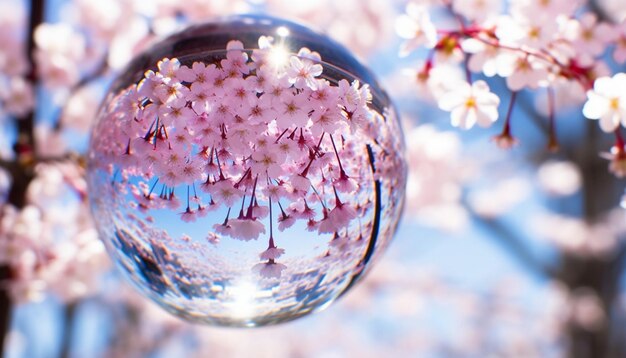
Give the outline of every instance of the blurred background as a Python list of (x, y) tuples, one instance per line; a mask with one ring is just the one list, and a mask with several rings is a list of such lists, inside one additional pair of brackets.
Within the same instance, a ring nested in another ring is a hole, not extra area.
[[(425, 54), (398, 55), (402, 40), (395, 31), (397, 17), (405, 12), (406, 0), (293, 1), (283, 0), (114, 0), (97, 2), (89, 0), (0, 0), (0, 214), (0, 274), (3, 283), (0, 298), (0, 321), (4, 322), (4, 357), (565, 357), (626, 357), (626, 299), (625, 292), (626, 222), (620, 203), (625, 183), (607, 171), (609, 162), (598, 154), (611, 146), (613, 139), (581, 115), (581, 105), (566, 105), (563, 99), (556, 117), (559, 150), (550, 152), (545, 91), (521, 91), (511, 120), (519, 144), (508, 150), (499, 149), (491, 139), (501, 131), (501, 120), (491, 128), (461, 131), (451, 127), (448, 113), (440, 111), (415, 78)], [(348, 47), (372, 69), (390, 93), (403, 120), (410, 168), (406, 213), (390, 249), (360, 284), (325, 311), (283, 325), (247, 330), (203, 327), (185, 324), (140, 296), (118, 276), (99, 241), (89, 215), (83, 169), (91, 122), (111, 78), (130, 58), (153, 40), (190, 24), (226, 14), (260, 12), (294, 20), (324, 31)], [(582, 6), (603, 21), (618, 23), (626, 16), (626, 4), (620, 0), (600, 0)], [(510, 95), (502, 78), (489, 78), (490, 88), (502, 98), (500, 109), (503, 118)], [(465, 76), (459, 68), (444, 68), (446, 78)], [(616, 73), (621, 69), (607, 57), (606, 64)]]

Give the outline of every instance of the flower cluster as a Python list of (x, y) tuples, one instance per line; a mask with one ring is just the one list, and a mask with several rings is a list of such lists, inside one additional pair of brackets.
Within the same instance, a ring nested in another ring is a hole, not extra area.
[(329, 0), (301, 0), (296, 2), (288, 0), (262, 0), (266, 5), (268, 11), (282, 18), (293, 19), (303, 23), (309, 23), (318, 28), (323, 29), (330, 36), (346, 46), (359, 55), (366, 56), (380, 50), (382, 44), (386, 44), (393, 40), (393, 20), (397, 13), (397, 8), (393, 2), (385, 0), (344, 0), (340, 2)]
[(25, 15), (21, 7), (10, 2), (0, 4), (0, 123), (4, 114), (14, 116), (21, 117), (30, 112), (34, 105), (34, 91), (29, 81), (27, 81), (26, 76), (29, 69), (27, 63), (23, 39), (24, 35), (23, 31), (24, 29)]
[(36, 170), (36, 176), (28, 188), (27, 206), (19, 209), (9, 204), (3, 205), (0, 211), (0, 263), (10, 271), (9, 280), (1, 283), (6, 286), (13, 299), (19, 302), (39, 300), (51, 292), (65, 301), (72, 301), (92, 294), (98, 286), (98, 277), (109, 268), (109, 262), (105, 252), (103, 243), (99, 240), (88, 211), (84, 175), (81, 169), (69, 163), (45, 164), (39, 165)]
[(220, 235), (243, 241), (257, 240), (264, 234), (268, 235), (268, 248), (259, 255), (263, 263), (254, 267), (264, 277), (279, 277), (285, 266), (276, 262), (285, 251), (275, 245), (275, 224), (280, 232), (301, 221), (306, 229), (321, 234), (332, 234), (335, 240), (352, 236), (355, 218), (362, 218), (369, 209), (360, 197), (369, 192), (373, 167), (362, 144), (367, 135), (364, 131), (379, 114), (369, 108), (371, 97), (368, 85), (343, 79), (334, 84), (324, 78), (320, 55), (303, 47), (297, 55), (290, 55), (270, 38), (260, 37), (258, 50), (244, 49), (242, 42), (234, 40), (229, 42), (222, 58), (214, 63), (194, 62), (184, 66), (176, 59), (162, 59), (155, 70), (148, 70), (141, 81), (118, 93), (104, 110), (94, 132), (92, 154), (95, 164), (128, 182), (135, 207), (148, 215), (157, 210), (179, 211), (181, 222), (193, 222), (213, 211), (223, 212), (209, 236)]
[[(547, 97), (549, 124), (549, 149), (556, 150), (558, 146), (555, 130), (556, 99), (566, 92), (571, 104), (580, 104), (588, 98), (583, 112), (586, 117), (599, 121), (603, 132), (614, 132), (617, 139), (610, 158), (612, 171), (621, 176), (626, 175), (626, 157), (619, 127), (626, 122), (625, 75), (618, 74), (611, 78), (609, 68), (605, 62), (608, 49), (613, 47), (612, 56), (617, 63), (626, 62), (626, 21), (614, 26), (600, 21), (594, 13), (582, 11), (579, 2), (564, 0), (513, 0), (503, 13), (501, 1), (453, 0), (436, 6), (413, 2), (406, 7), (406, 13), (397, 19), (396, 28), (399, 35), (407, 40), (402, 46), (401, 54), (407, 55), (422, 47), (427, 50), (426, 60), (416, 74), (416, 79), (431, 91), (440, 108), (451, 113), (453, 126), (469, 129), (475, 125), (489, 126), (498, 119), (498, 108), (501, 101), (483, 80), (474, 81), (474, 72), (488, 77), (497, 76), (504, 78), (511, 93), (502, 133), (493, 139), (499, 146), (507, 148), (518, 142), (511, 132), (511, 119), (518, 91), (544, 89)], [(439, 77), (443, 75), (437, 68), (456, 64), (465, 70), (465, 79), (441, 88)], [(434, 8), (441, 5), (455, 26), (441, 27), (430, 18)]]
[(406, 135), (408, 139), (407, 148), (407, 157), (409, 170), (408, 177), (407, 198), (405, 213), (409, 218), (415, 219), (423, 225), (434, 227), (448, 231), (457, 232), (467, 228), (469, 217), (461, 202), (462, 188), (467, 177), (465, 165), (467, 165), (461, 153), (461, 141), (456, 132), (442, 132), (437, 130), (431, 125), (422, 125), (408, 130)]

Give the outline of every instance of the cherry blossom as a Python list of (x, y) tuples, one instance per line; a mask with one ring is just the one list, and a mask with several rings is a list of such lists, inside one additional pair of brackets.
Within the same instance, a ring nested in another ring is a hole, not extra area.
[(234, 238), (246, 241), (259, 238), (260, 234), (265, 233), (265, 229), (263, 224), (259, 220), (254, 219), (241, 218), (243, 219), (233, 219), (228, 221), (231, 227), (231, 231), (230, 236)]
[(537, 178), (542, 189), (553, 195), (567, 196), (575, 193), (582, 187), (582, 181), (580, 169), (573, 163), (566, 161), (549, 161), (542, 164), (537, 171)]
[(457, 0), (452, 2), (452, 9), (469, 20), (476, 21), (484, 21), (493, 17), (499, 14), (501, 10), (502, 2), (498, 0)]
[(278, 258), (284, 254), (285, 250), (283, 249), (278, 248), (274, 247), (270, 247), (259, 255), (259, 257), (263, 260), (274, 260)]
[(98, 92), (93, 88), (87, 87), (78, 91), (68, 99), (67, 104), (63, 109), (63, 113), (60, 120), (64, 126), (74, 129), (82, 133), (87, 133), (93, 124), (91, 119), (95, 117), (98, 105), (97, 100), (96, 102)]
[(192, 222), (196, 220), (197, 214), (194, 210), (193, 212), (189, 207), (182, 213), (181, 214), (181, 220), (184, 222), (188, 222), (186, 223)]
[(85, 198), (86, 186), (81, 169), (70, 162), (56, 164), (40, 165), (35, 169), (37, 175), (28, 188), (28, 205), (21, 209), (8, 205), (3, 206), (0, 216), (0, 262), (9, 265), (16, 274), (6, 284), (13, 298), (19, 302), (43, 299), (49, 293), (69, 302), (93, 294), (98, 285), (98, 276), (109, 268), (103, 244), (98, 238), (88, 213), (85, 201), (74, 201), (70, 206), (63, 202), (63, 197), (69, 194), (78, 194)]
[(521, 46), (535, 49), (539, 49), (547, 46), (554, 38), (558, 28), (558, 24), (555, 18), (546, 13), (534, 14), (532, 16), (522, 13), (513, 13), (512, 16), (504, 16), (498, 19), (498, 25), (496, 29), (496, 35), (502, 40), (505, 45), (514, 46)]
[(465, 160), (462, 155), (461, 141), (455, 132), (437, 130), (431, 125), (422, 125), (408, 130), (406, 135), (408, 139), (409, 180), (412, 184), (407, 189), (407, 207), (405, 211), (406, 217), (421, 224), (449, 231), (456, 231), (464, 229), (468, 223), (468, 215), (467, 210), (461, 203), (462, 184), (467, 178), (467, 170), (463, 164)]
[(614, 60), (618, 62), (618, 63), (622, 63), (626, 62), (626, 22), (622, 22), (622, 23), (618, 25), (615, 29), (616, 47), (614, 51), (613, 56)]
[(10, 1), (0, 4), (0, 77), (8, 77), (21, 76), (25, 75), (28, 69), (24, 44), (25, 39), (24, 26), (26, 15), (23, 7), (17, 2)]
[[(332, 0), (304, 0), (296, 2), (289, 0), (263, 0), (270, 12), (284, 18), (293, 19), (302, 23), (311, 24), (326, 31), (330, 36), (338, 41), (355, 53), (361, 56), (371, 55), (380, 49), (381, 44), (389, 43), (393, 38), (394, 17), (398, 9), (396, 3), (385, 0), (346, 0), (339, 2)], [(319, 11), (322, 7), (326, 11)]]
[(9, 80), (9, 83), (0, 90), (0, 102), (4, 104), (4, 108), (9, 114), (20, 117), (30, 112), (34, 106), (34, 90), (30, 84), (21, 77), (14, 77)]
[(356, 210), (349, 205), (344, 204), (339, 198), (337, 193), (335, 191), (335, 207), (328, 212), (320, 223), (319, 230), (318, 228), (319, 233), (331, 233), (339, 231), (348, 225), (357, 215)]
[(226, 206), (231, 207), (243, 196), (243, 192), (239, 189), (230, 181), (226, 179), (221, 179), (214, 183), (208, 185), (204, 185), (201, 187), (211, 194), (213, 199), (217, 201), (225, 204)]
[(37, 51), (35, 54), (37, 61), (39, 70), (47, 85), (53, 87), (69, 86), (79, 81), (78, 62), (86, 60), (86, 41), (83, 34), (79, 32), (70, 25), (63, 23), (56, 24), (43, 24), (37, 28), (34, 35), (37, 46)]
[(396, 25), (396, 30), (399, 36), (407, 40), (403, 45), (400, 54), (405, 56), (420, 46), (434, 47), (436, 43), (436, 29), (431, 20), (426, 7), (414, 2), (410, 2), (406, 8), (407, 14), (397, 18)]
[(605, 23), (597, 23), (597, 18), (595, 14), (590, 13), (586, 13), (581, 16), (579, 20), (573, 23), (574, 28), (575, 38), (573, 41), (573, 45), (579, 53), (587, 54), (591, 56), (596, 56), (600, 55), (605, 51), (606, 45), (615, 40), (613, 28)]
[(498, 47), (490, 44), (485, 44), (484, 42), (471, 38), (462, 42), (461, 46), (465, 52), (472, 54), (468, 62), (468, 68), (473, 72), (482, 72), (488, 77), (493, 77), (504, 68), (506, 70), (510, 71), (513, 67), (502, 64), (502, 57), (506, 59), (512, 55), (507, 52), (502, 50)]
[(280, 263), (274, 262), (271, 260), (266, 263), (260, 263), (253, 266), (253, 271), (258, 272), (262, 277), (267, 278), (272, 278), (277, 279), (281, 277), (282, 271), (286, 269), (285, 265)]
[(508, 88), (512, 91), (518, 91), (524, 88), (529, 88), (533, 89), (538, 87), (541, 81), (545, 81), (548, 75), (548, 72), (543, 64), (535, 59), (534, 57), (526, 55), (519, 55), (515, 56), (509, 56), (509, 60), (513, 62), (513, 64), (508, 66), (504, 64), (499, 73), (501, 76), (506, 77), (506, 81)]
[(290, 66), (287, 73), (290, 82), (293, 83), (296, 88), (303, 88), (307, 86), (314, 90), (317, 90), (317, 83), (314, 78), (318, 76), (322, 73), (322, 68), (320, 64), (314, 64), (313, 62), (306, 60), (302, 60), (297, 57), (290, 57)]
[(531, 16), (538, 11), (546, 14), (550, 16), (565, 15), (572, 15), (576, 10), (576, 9), (582, 5), (582, 1), (578, 0), (551, 0), (547, 1), (537, 0), (523, 0), (514, 2), (512, 12), (521, 14), (527, 16)]
[(470, 129), (476, 124), (485, 127), (489, 126), (498, 119), (498, 106), (501, 99), (491, 92), (486, 82), (482, 81), (477, 81), (471, 84), (464, 82), (459, 83), (456, 89), (443, 96), (439, 101), (439, 105), (441, 109), (451, 112), (452, 121), (452, 125), (464, 129)]
[(626, 98), (624, 94), (626, 90), (626, 74), (619, 73), (612, 77), (603, 77), (596, 80), (594, 84), (594, 89), (587, 92), (588, 100), (583, 107), (583, 112), (586, 117), (591, 119), (598, 120), (602, 130), (606, 132), (610, 132), (616, 129), (621, 123), (626, 125)]

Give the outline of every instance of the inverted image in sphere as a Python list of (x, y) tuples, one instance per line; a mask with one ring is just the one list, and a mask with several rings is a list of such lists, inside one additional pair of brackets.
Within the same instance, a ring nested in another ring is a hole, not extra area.
[(347, 50), (325, 36), (295, 24), (266, 17), (237, 16), (189, 28), (162, 41), (134, 59), (114, 82), (99, 112), (91, 140), (89, 158), (90, 199), (98, 230), (115, 262), (141, 292), (172, 313), (190, 321), (229, 326), (256, 326), (291, 320), (324, 307), (348, 290), (387, 246), (395, 232), (402, 209), (406, 176), (403, 136), (393, 106), (370, 72), (351, 56)]

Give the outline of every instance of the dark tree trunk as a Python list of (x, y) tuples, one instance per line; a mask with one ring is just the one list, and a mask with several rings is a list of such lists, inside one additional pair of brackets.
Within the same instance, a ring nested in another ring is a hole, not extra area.
[[(26, 205), (26, 191), (34, 175), (33, 171), (35, 162), (34, 121), (35, 115), (33, 111), (22, 118), (17, 119), (17, 140), (14, 146), (15, 161), (9, 164), (7, 168), (12, 178), (12, 185), (8, 199), (9, 203), (19, 209)], [(33, 85), (37, 85), (37, 73), (33, 58), (35, 45), (33, 36), (35, 28), (43, 21), (45, 6), (45, 0), (31, 0), (30, 7), (30, 14), (27, 33), (28, 42), (26, 52), (30, 68), (28, 79)], [(5, 285), (0, 285), (0, 355), (5, 351), (5, 337), (10, 328), (12, 303)], [(0, 266), (0, 282), (6, 283), (12, 278), (10, 266)]]
[[(586, 329), (571, 322), (568, 329), (569, 341), (569, 358), (623, 357), (623, 353), (611, 348), (611, 328), (616, 329), (611, 312), (619, 302), (620, 280), (626, 255), (626, 246), (619, 241), (617, 249), (606, 257), (581, 257), (571, 254), (563, 253), (557, 278), (567, 285), (570, 290), (575, 293), (586, 289), (590, 289), (597, 294), (606, 317), (598, 326), (591, 329)], [(595, 121), (587, 121), (586, 135), (583, 140), (576, 145), (580, 152), (575, 154), (576, 158), (571, 158), (579, 164), (583, 176), (582, 193), (583, 203), (582, 208), (585, 221), (592, 222), (618, 204), (623, 189), (621, 183), (607, 170), (608, 162), (597, 155), (607, 143), (599, 143), (599, 130)]]

